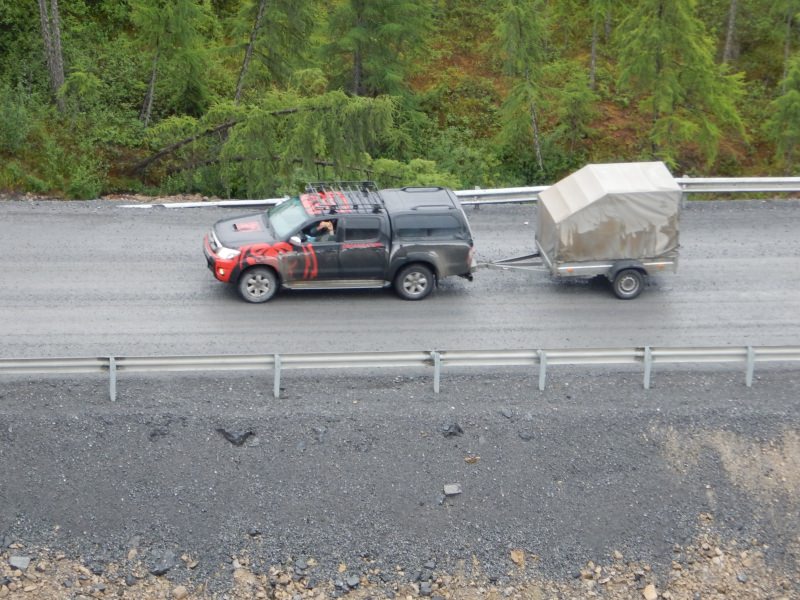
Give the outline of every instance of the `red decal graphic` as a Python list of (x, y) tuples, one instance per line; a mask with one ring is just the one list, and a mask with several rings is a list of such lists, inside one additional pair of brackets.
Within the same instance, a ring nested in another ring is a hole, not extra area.
[(305, 264), (303, 276), (304, 279), (315, 279), (318, 274), (318, 261), (312, 244), (307, 244), (302, 247), (305, 259)]
[(337, 191), (331, 191), (318, 193), (300, 195), (301, 202), (306, 210), (310, 214), (326, 214), (330, 212), (330, 209), (335, 208), (337, 212), (347, 213), (352, 211), (353, 209), (348, 197), (344, 193)]
[(374, 248), (382, 248), (385, 246), (379, 242), (364, 242), (362, 243), (346, 243), (342, 244), (342, 249), (351, 249)]
[[(294, 279), (296, 274), (302, 268), (302, 279), (315, 279), (318, 275), (318, 262), (316, 254), (311, 244), (306, 244), (301, 247), (302, 257), (297, 249), (285, 241), (272, 244), (260, 243), (242, 246), (238, 260), (224, 261), (218, 258), (215, 259), (215, 274), (221, 281), (228, 281), (237, 277), (236, 273), (256, 264), (266, 264), (281, 272), (290, 279)], [(220, 275), (216, 272), (218, 267), (222, 267), (225, 271), (225, 275)], [(282, 257), (285, 262), (280, 267), (277, 260)], [(205, 243), (208, 248), (207, 239)]]
[(248, 222), (235, 223), (233, 227), (237, 231), (259, 231), (262, 229), (261, 224), (257, 221), (246, 221)]
[(283, 242), (279, 242), (275, 244), (265, 244), (263, 243), (244, 246), (240, 248), (241, 253), (240, 257), (239, 266), (241, 268), (261, 263), (267, 263), (274, 262), (280, 254), (291, 252), (292, 248), (290, 244)]

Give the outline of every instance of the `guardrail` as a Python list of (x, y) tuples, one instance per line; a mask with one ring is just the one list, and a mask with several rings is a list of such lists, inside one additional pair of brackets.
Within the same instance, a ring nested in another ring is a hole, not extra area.
[[(684, 177), (674, 179), (686, 193), (787, 193), (800, 192), (800, 177), (724, 178), (702, 178)], [(454, 194), (458, 197), (463, 205), (484, 205), (534, 202), (538, 200), (538, 194), (550, 186), (462, 190), (455, 190)], [(228, 200), (209, 202), (197, 202), (123, 205), (129, 208), (150, 208), (154, 206), (169, 208), (192, 208), (212, 206), (219, 207), (240, 207), (273, 205), (284, 201), (287, 197), (255, 200)]]
[(496, 350), (415, 351), (385, 352), (187, 356), (141, 357), (47, 358), (0, 359), (0, 375), (109, 373), (109, 399), (116, 401), (118, 373), (187, 371), (191, 372), (259, 370), (273, 372), (273, 397), (280, 398), (281, 373), (287, 370), (310, 369), (433, 368), (434, 393), (439, 393), (442, 369), (452, 367), (538, 367), (539, 391), (545, 390), (548, 367), (564, 365), (643, 365), (643, 387), (649, 390), (653, 367), (662, 364), (742, 364), (745, 368), (745, 384), (751, 388), (756, 364), (800, 362), (800, 346), (690, 347), (682, 348), (645, 346), (632, 348)]
[[(685, 193), (787, 193), (800, 192), (800, 177), (724, 178), (705, 178), (683, 177), (674, 179)], [(459, 198), (463, 205), (476, 205), (510, 203), (532, 202), (538, 200), (538, 194), (549, 186), (537, 186), (480, 190), (459, 190), (454, 192)]]

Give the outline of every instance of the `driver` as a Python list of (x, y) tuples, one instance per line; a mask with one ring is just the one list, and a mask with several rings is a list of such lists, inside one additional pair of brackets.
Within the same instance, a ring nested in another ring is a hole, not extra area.
[(320, 242), (335, 240), (335, 227), (334, 222), (330, 220), (325, 220), (311, 226), (306, 233), (307, 240), (311, 242)]

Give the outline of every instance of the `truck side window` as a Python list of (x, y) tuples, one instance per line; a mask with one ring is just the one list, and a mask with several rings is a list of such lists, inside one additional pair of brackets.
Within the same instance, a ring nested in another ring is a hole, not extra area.
[(351, 217), (346, 220), (344, 241), (370, 241), (379, 239), (380, 229), (380, 219), (371, 217)]

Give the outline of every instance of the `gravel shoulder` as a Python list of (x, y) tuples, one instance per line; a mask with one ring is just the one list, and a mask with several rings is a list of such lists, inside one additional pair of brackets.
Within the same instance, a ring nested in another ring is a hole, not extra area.
[(329, 597), (560, 598), (599, 596), (610, 598), (791, 598), (800, 594), (800, 416), (800, 371), (764, 368), (749, 389), (741, 372), (686, 370), (655, 373), (651, 390), (642, 389), (640, 372), (552, 373), (545, 392), (536, 390), (536, 376), (514, 371), (446, 373), (437, 396), (429, 376), (299, 374), (284, 377), (282, 397), (274, 400), (268, 375), (120, 377), (118, 402), (108, 402), (106, 382), (93, 376), (33, 381), (5, 378), (0, 397), (0, 596), (15, 598), (129, 597), (325, 598)]

